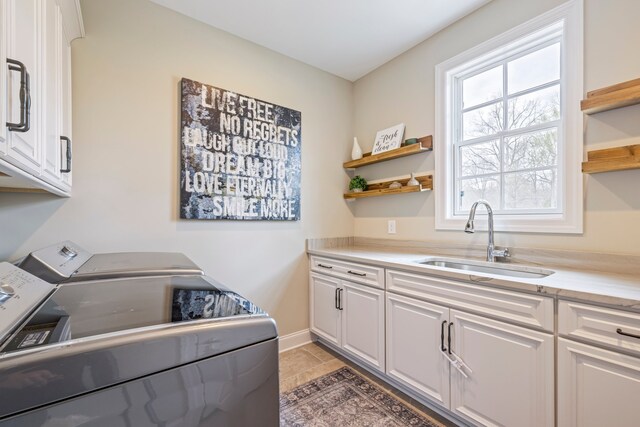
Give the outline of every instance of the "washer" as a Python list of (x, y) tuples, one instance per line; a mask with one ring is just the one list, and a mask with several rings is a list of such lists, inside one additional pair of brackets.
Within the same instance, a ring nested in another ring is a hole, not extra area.
[(279, 421), (278, 358), (277, 328), (274, 321), (260, 308), (206, 276), (174, 276), (130, 278), (52, 285), (6, 262), (0, 264), (0, 417), (0, 426), (180, 426), (277, 426)]
[(127, 277), (174, 275), (204, 275), (203, 270), (182, 253), (152, 252), (135, 252), (92, 254), (71, 241), (64, 241), (57, 244), (37, 250), (29, 254), (18, 264), (20, 268), (50, 283), (65, 283)]

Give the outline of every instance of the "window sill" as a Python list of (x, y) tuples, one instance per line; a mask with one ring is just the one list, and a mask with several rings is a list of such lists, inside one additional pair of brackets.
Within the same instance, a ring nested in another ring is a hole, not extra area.
[[(583, 226), (582, 221), (571, 221), (562, 215), (546, 215), (543, 220), (538, 217), (534, 218), (530, 216), (519, 215), (517, 216), (506, 216), (498, 217), (494, 216), (494, 231), (499, 232), (538, 233), (567, 234), (583, 234)], [(467, 222), (467, 217), (456, 217), (441, 219), (436, 218), (435, 230), (454, 230), (463, 231)], [(486, 214), (477, 213), (474, 223), (476, 231), (487, 231), (487, 219)]]

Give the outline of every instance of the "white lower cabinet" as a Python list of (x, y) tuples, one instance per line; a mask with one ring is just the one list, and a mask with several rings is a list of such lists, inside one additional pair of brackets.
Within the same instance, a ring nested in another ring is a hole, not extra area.
[[(554, 426), (554, 335), (509, 324), (403, 296), (387, 293), (387, 374), (407, 387), (442, 406), (472, 424), (494, 426)], [(456, 355), (466, 366), (454, 367), (448, 359), (456, 360)]]
[(342, 280), (318, 274), (311, 273), (310, 278), (310, 319), (311, 331), (320, 337), (340, 347), (342, 326), (341, 319), (341, 313), (338, 307), (337, 295)]
[[(640, 402), (640, 313), (559, 299), (556, 322), (552, 298), (542, 295), (495, 288), (402, 271), (386, 270), (373, 266), (362, 266), (325, 258), (316, 258), (311, 270), (311, 330), (340, 351), (385, 374), (384, 378), (445, 410), (466, 424), (486, 426), (532, 426), (586, 427), (605, 426), (628, 427), (640, 425), (637, 406)], [(367, 279), (357, 283), (344, 279), (354, 272)]]
[(589, 304), (560, 300), (558, 306), (558, 398), (558, 425), (562, 427), (582, 427), (610, 425), (620, 427), (640, 426), (637, 406), (640, 402), (640, 313), (602, 307)]
[(469, 369), (462, 369), (463, 374), (455, 369), (451, 369), (451, 398), (450, 411), (475, 424), (493, 426), (554, 426), (554, 339), (552, 335), (454, 310), (450, 310), (450, 320), (452, 343), (450, 349), (468, 365)]
[(384, 351), (385, 347), (384, 320), (384, 291), (321, 274), (311, 272), (310, 277), (310, 317), (311, 331), (325, 340), (344, 350), (375, 369), (384, 372), (385, 368), (385, 362)]
[(442, 351), (444, 341), (449, 318), (449, 309), (444, 307), (394, 294), (387, 293), (386, 303), (387, 307), (386, 327), (387, 333), (387, 374), (415, 391), (446, 407), (449, 406), (450, 375), (449, 370), (449, 363)]
[(563, 427), (582, 427), (609, 426), (624, 427), (639, 426), (640, 418), (638, 414), (640, 399), (640, 358), (630, 356), (561, 338), (558, 338), (558, 426)]

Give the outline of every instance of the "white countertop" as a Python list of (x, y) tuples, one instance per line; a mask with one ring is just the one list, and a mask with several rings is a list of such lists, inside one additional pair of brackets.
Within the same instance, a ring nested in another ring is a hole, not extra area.
[[(345, 246), (341, 247), (306, 250), (309, 254), (356, 262), (417, 273), (428, 274), (475, 283), (480, 283), (471, 277), (483, 276), (491, 280), (480, 282), (488, 286), (504, 288), (590, 302), (608, 305), (640, 312), (640, 277), (634, 275), (595, 271), (539, 266), (532, 267), (553, 270), (555, 274), (542, 278), (520, 278), (482, 273), (468, 273), (452, 269), (418, 264), (422, 260), (431, 257), (454, 258), (450, 256), (443, 256), (434, 251), (428, 253), (407, 251), (396, 248), (374, 248), (363, 246)], [(497, 263), (497, 266), (510, 264)], [(528, 265), (512, 264), (525, 267)]]

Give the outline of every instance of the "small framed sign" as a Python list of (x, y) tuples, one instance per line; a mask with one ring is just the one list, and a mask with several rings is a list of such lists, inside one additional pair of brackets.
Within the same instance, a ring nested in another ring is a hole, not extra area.
[(402, 142), (405, 128), (405, 125), (402, 123), (397, 125), (377, 132), (372, 154), (373, 155), (395, 149), (400, 147)]

